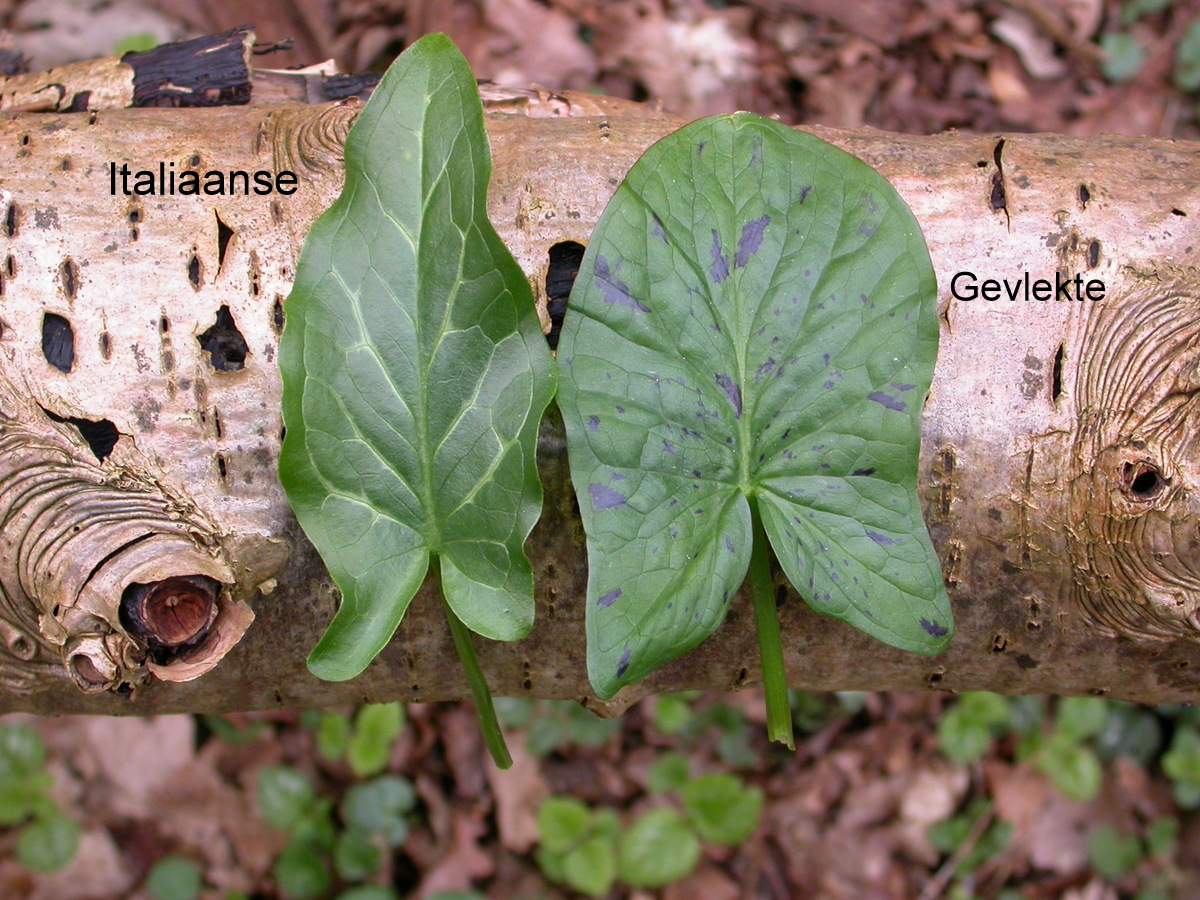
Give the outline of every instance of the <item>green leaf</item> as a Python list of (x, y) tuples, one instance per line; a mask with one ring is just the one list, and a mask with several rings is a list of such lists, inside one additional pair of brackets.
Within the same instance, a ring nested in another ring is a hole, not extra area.
[(359, 783), (348, 788), (341, 801), (341, 813), (343, 821), (350, 826), (381, 834), (389, 846), (398, 846), (406, 840), (409, 830), (405, 815), (416, 806), (416, 794), (410, 782), (398, 776), (384, 775), (367, 782)]
[(383, 704), (368, 704), (360, 708), (355, 717), (353, 731), (347, 747), (347, 760), (354, 774), (361, 777), (377, 774), (386, 768), (393, 743), (402, 730), (404, 719), (403, 706), (398, 702)]
[(146, 887), (149, 894), (156, 900), (197, 900), (204, 885), (200, 867), (192, 860), (182, 856), (172, 854), (164, 857), (154, 864), (147, 876)]
[(1001, 697), (991, 692), (970, 692), (963, 695), (951, 710), (946, 712), (937, 720), (936, 731), (942, 752), (950, 759), (963, 763), (969, 763), (981, 758), (991, 745), (998, 727), (1006, 723), (1010, 717), (1007, 702)]
[(30, 727), (19, 724), (0, 724), (0, 785), (18, 780), (40, 768), (44, 763), (46, 755), (45, 744), (39, 733)]
[(1098, 734), (1103, 730), (1109, 713), (1109, 701), (1094, 697), (1066, 697), (1059, 700), (1056, 718), (1056, 723), (1060, 732), (1074, 740), (1083, 740)]
[(1190, 92), (1200, 91), (1200, 18), (1190, 24), (1177, 45), (1176, 50), (1174, 70), (1174, 82), (1179, 89)]
[(700, 776), (686, 785), (682, 793), (682, 799), (694, 825), (702, 838), (712, 843), (733, 846), (744, 842), (757, 829), (763, 807), (764, 797), (761, 789), (746, 785), (736, 776), (725, 772)]
[(1053, 785), (1064, 797), (1081, 802), (1087, 802), (1094, 798), (1099, 790), (1103, 775), (1102, 766), (1094, 751), (1087, 747), (1076, 744), (1057, 745), (1051, 742), (1045, 754), (1038, 762), (1037, 768), (1049, 777)]
[(1165, 859), (1174, 853), (1180, 826), (1179, 819), (1173, 816), (1162, 816), (1149, 823), (1145, 835), (1147, 854)]
[(553, 853), (563, 853), (583, 840), (592, 829), (592, 814), (586, 805), (571, 797), (552, 796), (546, 799), (538, 810), (537, 821), (542, 847)]
[(333, 863), (338, 876), (346, 881), (360, 881), (369, 877), (380, 868), (382, 860), (382, 854), (378, 846), (373, 843), (371, 833), (363, 828), (349, 828), (338, 835), (333, 850)]
[(280, 891), (289, 900), (317, 900), (327, 894), (332, 881), (327, 858), (321, 848), (304, 839), (292, 839), (276, 859), (273, 866), (273, 872)]
[(61, 813), (53, 812), (42, 817), (21, 829), (17, 837), (16, 858), (26, 868), (35, 872), (47, 873), (56, 871), (67, 865), (74, 856), (78, 846), (80, 829), (78, 823)]
[(48, 804), (52, 805), (48, 799), (53, 782), (52, 776), (44, 771), (35, 771), (16, 780), (0, 781), (0, 826), (12, 826), (25, 821)]
[(539, 418), (553, 394), (554, 372), (527, 280), (489, 223), (486, 206), (491, 160), (476, 83), (464, 59), (443, 34), (422, 37), (391, 66), (346, 139), (346, 184), (336, 203), (312, 226), (301, 255), (279, 350), (285, 432), (279, 472), (296, 515), (343, 593), (341, 607), (308, 661), (313, 673), (328, 680), (345, 680), (359, 674), (389, 641), (436, 555), (443, 595), (454, 615), (478, 634), (504, 641), (526, 635), (533, 620), (533, 579), (522, 546), (539, 514), (542, 494), (534, 459)]
[(683, 788), (690, 780), (690, 767), (687, 758), (679, 753), (672, 752), (664, 754), (656, 760), (649, 770), (647, 778), (649, 788), (652, 793), (659, 794)]
[(1134, 867), (1142, 858), (1142, 848), (1137, 836), (1132, 834), (1120, 834), (1112, 826), (1099, 826), (1090, 833), (1088, 839), (1089, 858), (1093, 870), (1105, 880), (1114, 881)]
[(572, 888), (591, 897), (602, 897), (610, 891), (615, 881), (617, 868), (616, 855), (612, 842), (601, 835), (595, 835), (567, 853), (562, 860), (564, 880)]
[(641, 816), (622, 837), (618, 871), (622, 882), (634, 888), (658, 888), (686, 877), (695, 867), (700, 857), (701, 847), (695, 834), (680, 815), (670, 808), (652, 809)]
[(1161, 763), (1164, 772), (1173, 782), (1200, 785), (1200, 732), (1191, 726), (1176, 727), (1169, 750), (1163, 755)]
[(587, 535), (589, 568), (587, 604), (588, 665), (592, 686), (604, 698), (701, 642), (718, 627), (750, 564), (752, 499), (756, 501), (780, 566), (809, 604), (901, 649), (931, 654), (943, 649), (953, 632), (949, 604), (916, 493), (920, 411), (932, 377), (937, 346), (936, 279), (917, 222), (892, 187), (867, 165), (818, 139), (757, 116), (743, 113), (700, 120), (659, 141), (634, 165), (601, 217), (581, 265), (559, 343), (560, 405), (566, 423), (571, 470)]
[(1099, 43), (1104, 56), (1100, 70), (1111, 83), (1123, 83), (1132, 80), (1140, 70), (1146, 55), (1146, 51), (1132, 34), (1122, 32), (1104, 34)]
[(325, 759), (331, 762), (341, 759), (347, 752), (352, 732), (351, 724), (349, 718), (344, 713), (328, 712), (320, 715), (317, 725), (316, 740), (318, 752)]
[(265, 821), (273, 827), (283, 830), (291, 829), (308, 813), (316, 798), (315, 790), (307, 778), (296, 770), (281, 765), (260, 770), (257, 779), (257, 795), (258, 805)]

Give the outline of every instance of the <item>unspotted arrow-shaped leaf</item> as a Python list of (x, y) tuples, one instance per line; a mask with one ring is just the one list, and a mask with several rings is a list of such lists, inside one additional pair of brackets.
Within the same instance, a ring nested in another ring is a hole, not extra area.
[(342, 593), (342, 606), (308, 662), (314, 674), (338, 681), (359, 674), (391, 638), (435, 555), (440, 563), (441, 585), (460, 652), (471, 653), (463, 625), (492, 639), (511, 640), (527, 634), (533, 619), (532, 571), (522, 546), (541, 510), (541, 490), (535, 465), (536, 428), (555, 387), (552, 365), (525, 277), (489, 223), (485, 206), (491, 163), (478, 92), (466, 62), (446, 37), (423, 37), (390, 68), (346, 139), (346, 184), (340, 198), (312, 227), (301, 256), (280, 348), (285, 426), (280, 475), (301, 524), (321, 554)]
[(945, 647), (952, 629), (949, 604), (915, 491), (921, 406), (931, 381), (937, 348), (936, 279), (918, 224), (892, 186), (862, 162), (814, 137), (757, 116), (739, 114), (700, 120), (658, 142), (634, 165), (599, 221), (572, 293), (559, 347), (560, 405), (567, 424), (571, 468), (588, 537), (587, 660), (592, 685), (603, 698), (699, 643), (717, 629), (756, 552), (763, 553), (760, 575), (767, 579), (765, 548), (752, 546), (759, 516), (785, 575), (813, 606), (899, 648), (932, 655)]

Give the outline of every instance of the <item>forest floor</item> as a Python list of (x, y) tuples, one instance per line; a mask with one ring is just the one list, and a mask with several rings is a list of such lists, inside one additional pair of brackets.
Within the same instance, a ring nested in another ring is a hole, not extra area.
[[(0, 720), (0, 897), (16, 900), (327, 897), (351, 898), (484, 896), (500, 900), (580, 896), (563, 882), (600, 896), (686, 900), (906, 900), (1051, 900), (1178, 900), (1200, 896), (1200, 718), (1188, 708), (1146, 709), (1110, 701), (925, 694), (796, 694), (797, 751), (766, 743), (760, 692), (673, 696), (645, 700), (616, 722), (601, 722), (570, 703), (500, 702), (515, 766), (505, 773), (488, 764), (469, 705), (437, 705), (136, 720), (10, 716)], [(595, 91), (654, 102), (689, 118), (744, 108), (799, 123), (920, 133), (1042, 131), (1084, 136), (1103, 132), (1198, 139), (1200, 0), (859, 0), (611, 0), (157, 0), (0, 2), (0, 24), (37, 68), (254, 22), (260, 42), (293, 42), (267, 59), (278, 68), (334, 58), (344, 72), (380, 69), (419, 34), (445, 30), (464, 51), (478, 76), (511, 85)], [(552, 795), (577, 800), (542, 806)]]

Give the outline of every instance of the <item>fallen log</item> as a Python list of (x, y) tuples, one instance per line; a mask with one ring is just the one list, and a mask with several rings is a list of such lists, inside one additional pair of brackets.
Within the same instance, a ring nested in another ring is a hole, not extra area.
[[(387, 700), (441, 700), (467, 696), (431, 586), (426, 584), (381, 658), (352, 683), (324, 684), (306, 673), (304, 659), (337, 607), (337, 592), (291, 516), (275, 473), (281, 426), (275, 352), (297, 256), (307, 228), (341, 189), (340, 147), (357, 107), (344, 105), (3, 114), (0, 123), (0, 480), (0, 710), (137, 714), (222, 711)], [(811, 128), (812, 132), (867, 161), (894, 184), (922, 225), (939, 278), (942, 350), (924, 417), (920, 492), (956, 615), (958, 633), (948, 652), (932, 660), (894, 650), (809, 610), (779, 576), (780, 615), (790, 683), (807, 689), (934, 689), (1103, 695), (1156, 703), (1200, 700), (1200, 580), (1196, 390), (1200, 385), (1195, 217), (1200, 216), (1200, 154), (1194, 144), (1148, 139), (1008, 135), (920, 137)], [(662, 114), (627, 116), (593, 103), (558, 99), (488, 116), (495, 168), (489, 212), (534, 287), (545, 328), (603, 206), (634, 159), (680, 122)], [(537, 621), (530, 637), (512, 644), (479, 643), (480, 660), (496, 695), (575, 698), (614, 713), (648, 692), (708, 687), (738, 689), (758, 678), (753, 616), (740, 596), (716, 637), (605, 705), (590, 699), (583, 663), (584, 546), (559, 427), (551, 417), (543, 427), (539, 460), (547, 501), (528, 548), (537, 580)], [(220, 183), (223, 193), (182, 193), (185, 171), (200, 185)], [(256, 172), (269, 173), (270, 192), (254, 193)], [(244, 192), (230, 172), (248, 173)]]

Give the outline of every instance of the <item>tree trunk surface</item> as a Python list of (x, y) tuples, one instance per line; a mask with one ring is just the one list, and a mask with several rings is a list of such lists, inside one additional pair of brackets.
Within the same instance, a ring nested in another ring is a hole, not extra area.
[[(302, 240), (342, 186), (341, 146), (357, 107), (348, 105), (0, 114), (0, 628), (0, 710), (121, 714), (228, 711), (388, 700), (443, 700), (468, 696), (441, 609), (427, 581), (382, 657), (351, 683), (323, 683), (306, 673), (305, 658), (337, 608), (337, 591), (291, 515), (275, 472), (281, 433), (276, 348)], [(932, 660), (889, 648), (814, 612), (779, 577), (780, 615), (790, 685), (815, 690), (945, 689), (1104, 695), (1154, 703), (1200, 700), (1200, 462), (1198, 442), (1200, 152), (1195, 144), (1149, 139), (947, 134), (930, 137), (806, 128), (866, 161), (892, 182), (920, 221), (938, 274), (942, 348), (924, 417), (919, 489), (955, 612), (957, 635), (946, 653)], [(585, 551), (560, 429), (552, 416), (543, 427), (539, 458), (546, 499), (528, 548), (537, 580), (537, 619), (529, 638), (510, 644), (477, 641), (482, 666), (496, 695), (581, 699), (600, 712), (616, 712), (649, 692), (754, 685), (760, 675), (752, 611), (741, 594), (715, 637), (606, 704), (591, 699), (584, 666)], [(638, 155), (681, 122), (591, 100), (487, 116), (495, 162), (489, 207), (494, 223), (534, 285), (545, 326), (550, 249), (565, 241), (585, 245), (605, 204)], [(137, 196), (111, 191), (111, 168), (296, 172), (297, 192), (262, 196)], [(1070, 281), (1070, 297), (1101, 281), (1103, 300), (954, 298), (987, 279), (1023, 284), (1029, 280)]]

